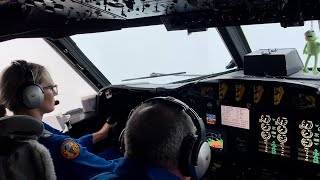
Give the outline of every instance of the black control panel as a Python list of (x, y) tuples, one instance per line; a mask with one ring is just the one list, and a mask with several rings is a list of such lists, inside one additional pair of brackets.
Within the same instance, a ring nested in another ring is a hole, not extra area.
[(227, 78), (221, 79), (217, 78), (193, 84), (174, 84), (163, 87), (155, 85), (153, 89), (149, 87), (111, 86), (101, 90), (98, 103), (99, 116), (118, 116), (124, 128), (129, 111), (142, 101), (153, 96), (172, 96), (183, 101), (193, 108), (202, 118), (206, 126), (206, 136), (212, 152), (212, 160), (210, 168), (205, 175), (204, 179), (280, 179), (305, 179), (316, 178), (320, 170), (319, 160), (320, 150), (320, 112), (318, 88), (314, 85), (287, 80), (279, 80), (272, 79), (272, 81), (246, 78), (241, 79)]

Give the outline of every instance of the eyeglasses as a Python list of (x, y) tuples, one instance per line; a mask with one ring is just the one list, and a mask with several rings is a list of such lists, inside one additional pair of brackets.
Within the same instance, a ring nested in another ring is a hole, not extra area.
[(49, 89), (53, 92), (53, 93), (58, 94), (58, 86), (56, 85), (50, 85), (42, 88), (44, 89), (42, 90)]

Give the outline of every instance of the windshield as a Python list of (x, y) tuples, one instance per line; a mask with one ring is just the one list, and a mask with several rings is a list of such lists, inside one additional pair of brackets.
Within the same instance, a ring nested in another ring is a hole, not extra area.
[[(285, 28), (281, 27), (279, 23), (269, 24), (250, 25), (242, 26), (243, 31), (252, 50), (253, 51), (260, 49), (288, 48), (295, 48), (297, 51), (303, 63), (305, 63), (307, 55), (302, 53), (306, 44), (304, 33), (309, 30), (313, 29), (317, 36), (320, 36), (319, 29), (319, 25), (317, 21), (306, 21), (304, 26), (292, 27)], [(311, 57), (307, 67), (313, 67), (314, 63), (314, 57)], [(312, 75), (310, 72), (308, 75)], [(318, 63), (319, 68), (320, 63)]]
[[(112, 84), (119, 84), (145, 82), (163, 84), (191, 78), (198, 76), (226, 71), (226, 67), (232, 59), (225, 45), (216, 29), (212, 28), (204, 32), (199, 32), (188, 35), (187, 31), (174, 31), (168, 32), (163, 25), (145, 27), (129, 28), (117, 31), (76, 35), (71, 37), (77, 45), (91, 61), (104, 75)], [(140, 79), (152, 75), (162, 75), (165, 74), (171, 74), (173, 75), (153, 78)]]

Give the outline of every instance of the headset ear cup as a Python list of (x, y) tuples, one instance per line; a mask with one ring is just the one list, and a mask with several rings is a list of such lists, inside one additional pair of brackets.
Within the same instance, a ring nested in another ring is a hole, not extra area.
[[(125, 127), (120, 134), (118, 141), (119, 141), (120, 145), (120, 152), (124, 154), (125, 152), (125, 140), (124, 136), (125, 132)], [(137, 106), (130, 111), (128, 115), (127, 121), (130, 119), (134, 111), (139, 105)]]
[(195, 172), (197, 177), (200, 178), (204, 175), (208, 168), (210, 164), (211, 160), (211, 150), (209, 144), (205, 141), (203, 141), (199, 144), (201, 145), (197, 151), (195, 152), (197, 157), (196, 161)]
[(120, 148), (120, 152), (124, 154), (125, 152), (125, 141), (124, 137), (125, 131), (125, 127), (120, 134), (119, 138)]
[(188, 176), (188, 177), (192, 176), (193, 169), (192, 160), (192, 154), (194, 146), (196, 139), (193, 134), (188, 134), (183, 140), (180, 149), (179, 164), (179, 168), (181, 172), (184, 176)]
[(41, 86), (36, 84), (30, 84), (26, 86), (25, 86), (22, 91), (22, 101), (24, 105), (28, 108), (32, 109), (39, 108), (43, 102), (44, 100), (44, 92)]

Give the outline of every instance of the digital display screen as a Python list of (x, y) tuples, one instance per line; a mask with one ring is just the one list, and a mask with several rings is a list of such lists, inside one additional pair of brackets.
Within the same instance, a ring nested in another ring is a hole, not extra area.
[(260, 130), (259, 147), (259, 151), (272, 154), (286, 157), (290, 157), (290, 148), (288, 136), (288, 125), (289, 121), (288, 121), (287, 117), (281, 116), (274, 116), (266, 114), (262, 114), (259, 118)]
[(211, 130), (206, 132), (206, 136), (208, 144), (213, 148), (217, 150), (223, 150), (223, 139), (222, 134), (213, 130)]
[(223, 125), (240, 128), (245, 129), (249, 129), (249, 119), (250, 121), (249, 114), (249, 109), (245, 108), (236, 107), (221, 105), (221, 121)]
[(320, 148), (319, 145), (320, 123), (314, 123), (313, 121), (307, 120), (303, 120), (299, 122), (299, 141), (300, 141), (298, 145), (298, 160), (306, 161), (311, 162), (317, 164), (319, 164), (319, 152)]
[(216, 124), (216, 115), (207, 113), (206, 116), (206, 118), (207, 124), (211, 124), (212, 125)]

